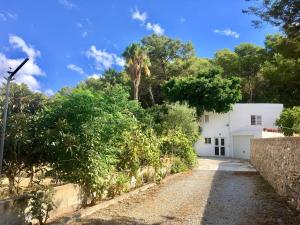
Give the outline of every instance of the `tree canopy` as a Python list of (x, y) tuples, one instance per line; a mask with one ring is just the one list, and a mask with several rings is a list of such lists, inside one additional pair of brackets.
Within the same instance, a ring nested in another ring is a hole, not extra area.
[(214, 111), (220, 113), (227, 112), (231, 109), (231, 105), (241, 100), (240, 79), (236, 77), (222, 78), (220, 74), (220, 70), (216, 69), (209, 70), (211, 71), (200, 73), (194, 77), (193, 76), (176, 79), (172, 79), (164, 84), (164, 90), (167, 97), (170, 101), (174, 102), (178, 101), (181, 102), (187, 102), (191, 106), (196, 108), (199, 115), (205, 111)]
[[(262, 0), (261, 5), (251, 6), (244, 10), (244, 12), (249, 14), (253, 14), (259, 18), (259, 20), (253, 20), (253, 22), (256, 27), (261, 25), (263, 21), (279, 27), (287, 34), (291, 37), (299, 39), (300, 37), (300, 2), (296, 0)], [(250, 1), (255, 1), (253, 0), (247, 0)]]
[(139, 98), (139, 90), (141, 79), (142, 74), (147, 75), (145, 76), (150, 76), (150, 72), (149, 67), (150, 63), (147, 52), (147, 48), (138, 43), (133, 43), (127, 47), (123, 53), (123, 57), (125, 58), (126, 62), (125, 68), (126, 68), (128, 74), (129, 74), (132, 81), (133, 89), (133, 98), (136, 100), (140, 99)]
[(161, 88), (163, 83), (168, 80), (174, 77), (178, 77), (186, 75), (191, 65), (190, 59), (194, 57), (195, 55), (193, 46), (191, 42), (185, 43), (177, 39), (173, 39), (169, 37), (161, 35), (157, 35), (153, 34), (145, 37), (141, 40), (141, 44), (148, 50), (148, 55), (150, 60), (150, 64), (149, 68), (151, 72), (151, 76), (147, 78), (148, 77), (143, 77), (141, 83), (142, 88), (141, 93), (141, 101), (143, 106), (151, 106), (155, 104), (162, 104), (165, 99)]

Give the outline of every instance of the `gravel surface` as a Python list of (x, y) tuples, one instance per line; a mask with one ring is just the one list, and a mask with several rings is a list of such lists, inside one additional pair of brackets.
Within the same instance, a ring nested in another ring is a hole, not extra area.
[(217, 166), (215, 170), (207, 170), (203, 164), (193, 171), (174, 176), (169, 177), (161, 184), (131, 198), (123, 201), (95, 213), (88, 217), (82, 219), (71, 225), (121, 225), (138, 224), (142, 225), (159, 224), (221, 225), (300, 225), (300, 219), (296, 212), (289, 209), (283, 200), (279, 198), (272, 188), (247, 164), (249, 171), (245, 170), (245, 165), (242, 165), (243, 170), (234, 171), (231, 165), (236, 165), (240, 167), (236, 161), (229, 163), (230, 170), (226, 168), (228, 161), (220, 160), (220, 163), (213, 158), (211, 163), (205, 159), (200, 159), (200, 163), (207, 163), (208, 167), (212, 163), (219, 163), (222, 170), (218, 170)]

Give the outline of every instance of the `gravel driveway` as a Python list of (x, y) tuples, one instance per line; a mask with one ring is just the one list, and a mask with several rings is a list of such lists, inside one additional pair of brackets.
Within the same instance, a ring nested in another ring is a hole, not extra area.
[(248, 163), (243, 161), (228, 159), (201, 159), (199, 161), (199, 167), (189, 172), (169, 177), (161, 184), (136, 196), (97, 212), (73, 224), (74, 225), (92, 224), (99, 225), (120, 225), (139, 224), (143, 225), (150, 224), (168, 224), (237, 225), (248, 225), (263, 224), (273, 225), (280, 224), (289, 225), (299, 225), (300, 221), (295, 212), (289, 209), (284, 202), (277, 196), (272, 188), (258, 175), (253, 167)]

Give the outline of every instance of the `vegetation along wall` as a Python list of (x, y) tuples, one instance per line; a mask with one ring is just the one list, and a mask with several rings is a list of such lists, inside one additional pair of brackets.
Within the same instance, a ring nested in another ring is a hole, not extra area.
[(286, 197), (290, 205), (294, 207), (298, 210), (300, 210), (300, 137), (286, 137), (282, 138), (275, 138), (255, 139), (251, 140), (251, 162), (265, 179), (267, 180), (280, 195)]

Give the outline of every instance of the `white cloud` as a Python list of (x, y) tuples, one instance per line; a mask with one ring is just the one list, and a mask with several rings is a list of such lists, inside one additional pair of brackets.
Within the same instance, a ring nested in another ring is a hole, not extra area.
[(67, 68), (80, 74), (83, 75), (85, 74), (82, 68), (76, 65), (72, 64), (68, 64), (67, 67)]
[(77, 8), (76, 7), (76, 5), (69, 0), (59, 0), (59, 3), (69, 9)]
[[(16, 75), (15, 78), (17, 83), (23, 83), (27, 84), (30, 89), (34, 91), (38, 91), (40, 87), (40, 85), (36, 78), (38, 76), (46, 75), (45, 74), (36, 62), (36, 58), (40, 56), (40, 52), (29, 45), (21, 38), (15, 35), (10, 35), (9, 40), (9, 41), (13, 48), (18, 49), (19, 49), (27, 55), (30, 59), (20, 70)], [(3, 75), (7, 74), (7, 71), (11, 69), (10, 68), (14, 69), (25, 59), (23, 58), (9, 59), (2, 53), (0, 53), (0, 74)]]
[(29, 74), (18, 74), (20, 75), (16, 77), (16, 82), (18, 83), (22, 83), (27, 84), (30, 89), (34, 91), (38, 91), (40, 89), (40, 85), (36, 78), (33, 76)]
[(229, 28), (227, 29), (222, 30), (216, 29), (213, 31), (216, 33), (230, 37), (232, 37), (236, 38), (236, 39), (240, 37), (240, 34), (234, 31), (233, 31)]
[(17, 20), (18, 17), (17, 14), (8, 12), (1, 12), (0, 14), (0, 18), (2, 21), (6, 21), (10, 19), (13, 20)]
[(88, 75), (88, 79), (92, 79), (91, 78), (95, 79), (99, 79), (101, 75), (102, 74), (93, 74), (89, 76)]
[(50, 96), (52, 96), (56, 93), (51, 89), (46, 89), (44, 92), (45, 95)]
[(186, 22), (186, 20), (183, 16), (182, 18), (181, 16), (180, 21), (182, 23)]
[(119, 57), (114, 53), (110, 53), (105, 50), (106, 49), (101, 50), (100, 48), (98, 51), (95, 45), (92, 45), (86, 52), (86, 56), (89, 58), (93, 58), (95, 61), (97, 70), (107, 69), (111, 67), (112, 67), (112, 65), (124, 66), (125, 62), (123, 58)]
[(124, 58), (116, 56), (115, 55), (115, 59), (116, 63), (115, 61), (116, 65), (123, 67), (124, 65), (125, 67), (125, 63), (126, 63)]
[(82, 28), (83, 26), (83, 24), (81, 23), (77, 23), (77, 27)]
[(21, 48), (22, 51), (27, 54), (29, 58), (34, 59), (40, 56), (40, 51), (36, 50), (31, 46), (26, 44), (24, 40), (21, 38), (15, 35), (10, 35), (9, 38), (9, 42), (12, 46), (14, 48)]
[(132, 13), (132, 19), (137, 20), (143, 22), (145, 22), (147, 18), (147, 13), (145, 12), (141, 12), (136, 8)]
[(156, 23), (148, 22), (147, 24), (145, 23), (148, 18), (147, 13), (145, 12), (140, 12), (137, 8), (133, 11), (132, 12), (132, 19), (137, 20), (141, 22), (142, 27), (144, 27), (148, 30), (152, 31), (156, 34), (158, 35), (162, 35), (164, 34), (164, 30), (160, 25)]
[(17, 20), (18, 16), (16, 15), (18, 14), (12, 13), (7, 12), (7, 16), (11, 19), (13, 20)]
[(160, 35), (164, 34), (164, 29), (159, 26), (161, 25), (157, 24), (156, 24), (148, 22), (146, 26), (146, 29), (154, 32), (155, 34)]

